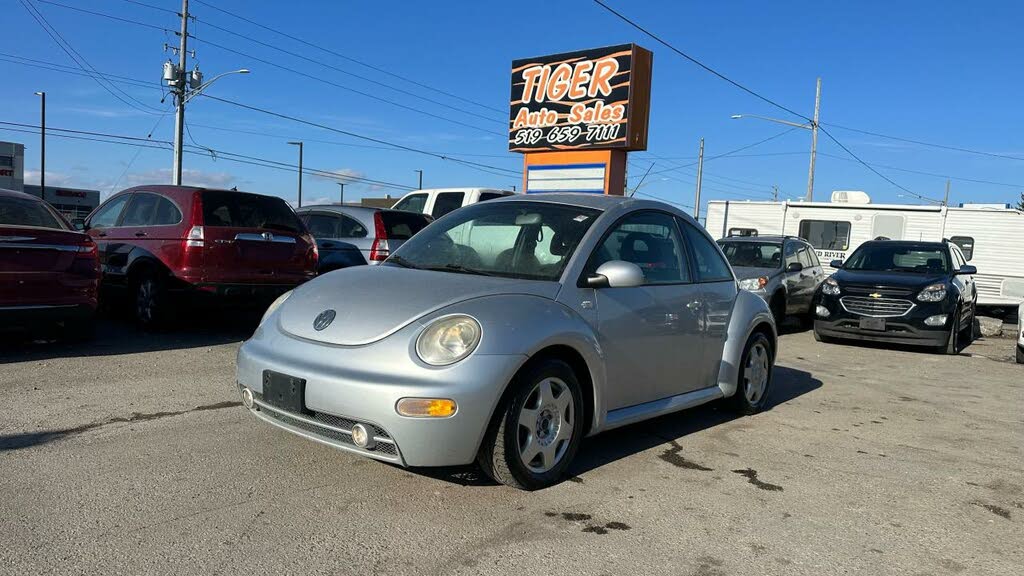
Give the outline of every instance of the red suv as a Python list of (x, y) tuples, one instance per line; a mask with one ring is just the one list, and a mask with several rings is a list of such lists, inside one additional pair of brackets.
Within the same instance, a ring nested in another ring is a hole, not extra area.
[(157, 326), (169, 318), (171, 306), (182, 301), (181, 297), (205, 294), (259, 301), (275, 297), (316, 275), (318, 254), (315, 242), (289, 205), (279, 197), (232, 191), (179, 186), (154, 185), (131, 188), (114, 195), (92, 213), (85, 223), (85, 229), (98, 245), (104, 299), (118, 292), (126, 293), (142, 326)]
[(39, 198), (19, 192), (0, 190), (0, 330), (13, 329), (19, 331), (35, 332), (62, 325), (66, 336), (84, 338), (92, 335), (94, 315), (97, 305), (97, 290), (100, 273), (96, 245), (90, 237), (74, 230), (57, 212)]

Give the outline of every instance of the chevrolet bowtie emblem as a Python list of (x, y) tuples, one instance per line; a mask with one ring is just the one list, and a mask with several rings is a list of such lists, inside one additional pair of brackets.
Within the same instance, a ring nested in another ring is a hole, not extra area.
[(872, 293), (868, 295), (872, 298), (881, 298), (882, 296), (882, 294), (878, 293)]

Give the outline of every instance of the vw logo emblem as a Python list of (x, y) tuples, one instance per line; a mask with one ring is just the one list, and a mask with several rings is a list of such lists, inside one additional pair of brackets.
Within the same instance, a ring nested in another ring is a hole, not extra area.
[(328, 327), (332, 323), (336, 316), (336, 312), (331, 308), (320, 313), (315, 319), (313, 323), (313, 326), (316, 331), (321, 331)]

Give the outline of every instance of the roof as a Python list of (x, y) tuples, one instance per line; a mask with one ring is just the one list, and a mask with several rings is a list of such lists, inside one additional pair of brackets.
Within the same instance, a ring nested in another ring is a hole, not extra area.
[(874, 244), (914, 246), (918, 246), (941, 247), (949, 244), (946, 240), (941, 241), (899, 240), (882, 240), (874, 239), (862, 243), (862, 245)]
[(29, 194), (12, 190), (4, 189), (0, 188), (0, 197), (15, 198), (28, 200), (32, 200), (42, 202), (43, 200), (36, 196)]
[(332, 212), (351, 215), (356, 214), (370, 214), (378, 212), (393, 212), (407, 214), (412, 214), (426, 217), (426, 215), (421, 213), (385, 208), (380, 208), (355, 204), (324, 204), (322, 205), (306, 205), (295, 209), (296, 213), (304, 213), (312, 211), (321, 211)]
[(554, 192), (550, 193), (517, 194), (487, 201), (490, 202), (546, 202), (572, 205), (602, 210), (606, 210), (612, 207), (632, 202), (646, 202), (623, 196), (588, 193), (561, 193)]
[(805, 242), (802, 238), (790, 235), (768, 235), (746, 236), (728, 236), (717, 240), (720, 242), (724, 241), (737, 242), (748, 242), (771, 241), (776, 241), (781, 242), (787, 239), (797, 240)]

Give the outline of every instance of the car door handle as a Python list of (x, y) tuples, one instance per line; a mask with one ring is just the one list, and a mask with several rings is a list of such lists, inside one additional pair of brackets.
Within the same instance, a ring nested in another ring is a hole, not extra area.
[(143, 232), (139, 231), (141, 232), (137, 232), (133, 235), (136, 237), (144, 237), (149, 235), (145, 232)]

